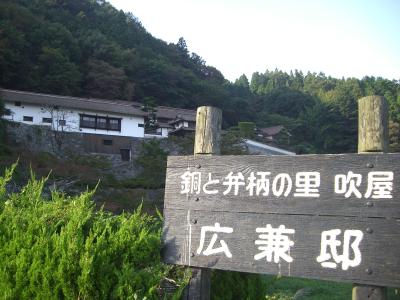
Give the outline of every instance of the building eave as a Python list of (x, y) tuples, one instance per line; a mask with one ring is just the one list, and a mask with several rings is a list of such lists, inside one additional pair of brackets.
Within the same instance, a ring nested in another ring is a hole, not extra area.
[(148, 114), (137, 108), (131, 103), (127, 101), (117, 100), (108, 100), (92, 98), (86, 98), (65, 96), (36, 93), (12, 90), (5, 89), (1, 89), (0, 94), (2, 99), (7, 102), (18, 102), (40, 106), (47, 107), (59, 107), (65, 109), (70, 109), (88, 111), (93, 111), (101, 113), (111, 114), (113, 113), (131, 116), (139, 116), (143, 117)]

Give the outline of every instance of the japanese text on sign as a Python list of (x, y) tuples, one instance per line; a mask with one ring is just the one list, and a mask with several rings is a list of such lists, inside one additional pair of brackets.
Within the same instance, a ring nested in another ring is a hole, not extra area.
[[(230, 172), (221, 179), (213, 178), (213, 174), (210, 172), (205, 176), (200, 172), (194, 172), (186, 171), (181, 176), (181, 194), (198, 194), (202, 193), (212, 195), (221, 193), (224, 195), (238, 195), (240, 191), (244, 191), (249, 196), (267, 196), (272, 195), (276, 197), (287, 197), (292, 194), (295, 197), (301, 197), (316, 198), (320, 197), (321, 176), (319, 172), (297, 172), (293, 179), (288, 173), (281, 173), (274, 175), (269, 172), (250, 172), (249, 176), (245, 177), (242, 172)], [(393, 186), (393, 172), (389, 171), (377, 171), (369, 172), (366, 177), (349, 171), (347, 174), (339, 174), (335, 175), (333, 184), (334, 193), (341, 195), (346, 198), (353, 197), (359, 198), (388, 199), (393, 198), (392, 194)], [(364, 179), (366, 183), (366, 189), (361, 190), (361, 185)]]
[[(338, 239), (342, 232), (340, 229), (334, 229), (321, 232), (321, 241), (320, 254), (316, 257), (316, 261), (321, 264), (321, 267), (326, 268), (336, 269), (338, 264), (341, 264), (342, 270), (347, 270), (351, 267), (356, 267), (360, 265), (362, 260), (362, 255), (359, 247), (363, 237), (363, 232), (359, 230), (345, 230), (343, 233), (343, 243)], [(253, 243), (258, 246), (259, 252), (254, 254), (254, 260), (258, 261), (265, 258), (267, 262), (271, 262), (278, 263), (282, 260), (288, 263), (293, 262), (293, 258), (290, 253), (291, 248), (295, 247), (295, 242), (289, 237), (295, 234), (295, 229), (286, 228), (285, 225), (281, 225), (277, 228), (273, 228), (270, 223), (263, 227), (259, 227), (254, 230), (258, 234), (258, 239)], [(230, 234), (234, 232), (233, 227), (221, 227), (220, 223), (215, 223), (214, 226), (202, 226), (201, 231), (199, 246), (197, 250), (197, 254), (207, 256), (223, 253), (228, 258), (232, 258), (233, 255), (227, 243), (221, 237), (219, 240), (220, 247), (214, 247), (218, 239), (218, 234)], [(212, 234), (211, 240), (204, 251), (207, 231)], [(342, 249), (342, 254), (338, 254), (340, 246)]]

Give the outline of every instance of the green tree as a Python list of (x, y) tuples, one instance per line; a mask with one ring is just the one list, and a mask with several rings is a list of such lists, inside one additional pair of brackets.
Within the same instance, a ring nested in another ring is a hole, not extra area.
[(236, 80), (234, 84), (236, 84), (234, 85), (247, 89), (251, 88), (250, 87), (249, 82), (245, 74), (243, 74), (237, 79)]
[(128, 79), (123, 70), (123, 69), (114, 67), (108, 63), (100, 60), (90, 59), (87, 66), (88, 72), (86, 77), (86, 81), (84, 85), (85, 89), (85, 93), (89, 96), (94, 97), (108, 99), (119, 99), (123, 98), (124, 94), (124, 89), (127, 87)]
[(36, 84), (38, 85), (36, 89), (43, 92), (65, 95), (78, 95), (81, 89), (80, 87), (82, 75), (78, 66), (71, 62), (67, 57), (63, 55), (62, 50), (53, 48), (44, 47), (38, 58), (38, 64), (36, 76), (41, 79)]
[(147, 141), (143, 142), (138, 156), (136, 160), (142, 170), (136, 181), (138, 185), (147, 188), (156, 188), (163, 187), (165, 183), (166, 169), (167, 155), (168, 153), (164, 150), (161, 147), (160, 141), (156, 139), (154, 139)]
[(143, 102), (143, 106), (142, 110), (148, 113), (147, 117), (145, 121), (145, 129), (150, 129), (148, 130), (155, 129), (157, 126), (157, 120), (156, 111), (157, 113), (156, 104), (156, 100), (154, 97), (148, 96), (150, 97), (144, 97)]
[[(325, 152), (347, 152), (354, 148), (351, 144), (356, 135), (357, 101), (362, 96), (374, 94), (385, 96), (389, 103), (390, 119), (400, 124), (400, 81), (365, 76), (362, 80), (351, 78), (336, 79), (321, 73), (305, 73), (295, 70), (288, 73), (277, 69), (254, 73), (250, 81), (243, 75), (233, 83), (228, 82), (219, 70), (206, 64), (199, 54), (189, 52), (186, 42), (183, 37), (176, 43), (167, 43), (150, 35), (134, 15), (115, 9), (108, 1), (79, 0), (50, 0), (42, 1), (16, 0), (12, 1), (0, 1), (0, 85), (6, 88), (65, 94), (141, 101), (147, 97), (154, 97), (157, 105), (163, 105), (194, 109), (202, 105), (212, 105), (223, 109), (223, 127), (228, 128), (234, 126), (239, 122), (251, 120), (256, 122), (257, 126), (275, 126), (277, 121), (296, 133), (291, 139), (291, 144), (302, 144), (304, 151)], [(327, 134), (323, 134), (324, 140), (313, 140), (317, 131), (309, 126), (307, 131), (297, 130), (305, 126), (309, 116), (312, 124), (323, 124), (328, 127), (323, 132), (336, 132), (334, 121), (343, 129), (343, 143), (331, 143)], [(320, 102), (324, 104), (329, 113), (316, 119), (316, 112), (321, 111)]]
[(275, 89), (270, 92), (264, 96), (263, 106), (263, 110), (272, 113), (280, 114), (289, 117), (293, 118), (297, 118), (301, 112), (305, 111), (308, 107), (312, 107), (315, 103), (315, 98), (303, 92), (297, 91), (285, 87), (283, 88)]
[(390, 152), (400, 152), (400, 124), (396, 122), (390, 121), (389, 122), (389, 146)]
[(244, 138), (253, 138), (255, 134), (255, 129), (256, 127), (254, 122), (239, 122), (238, 125), (240, 136)]
[(176, 45), (177, 49), (185, 56), (188, 56), (189, 54), (188, 48), (185, 40), (183, 37), (180, 37)]
[(241, 135), (238, 127), (232, 127), (225, 131), (223, 132), (221, 140), (221, 154), (224, 155), (243, 155), (248, 154), (246, 150), (243, 146), (243, 138)]

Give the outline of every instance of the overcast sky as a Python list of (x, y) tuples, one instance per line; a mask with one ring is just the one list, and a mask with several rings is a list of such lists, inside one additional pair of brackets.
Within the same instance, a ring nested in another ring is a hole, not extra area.
[(242, 74), (246, 74), (250, 80), (252, 72), (279, 69), (285, 71), (297, 69), (302, 71), (321, 72), (338, 78), (345, 77), (381, 76), (390, 79), (400, 80), (400, 0), (179, 0), (108, 0), (117, 8), (134, 14), (152, 35), (169, 43), (176, 43), (180, 37), (184, 37), (190, 52), (194, 52), (201, 56), (206, 62), (220, 70), (228, 80), (233, 81)]

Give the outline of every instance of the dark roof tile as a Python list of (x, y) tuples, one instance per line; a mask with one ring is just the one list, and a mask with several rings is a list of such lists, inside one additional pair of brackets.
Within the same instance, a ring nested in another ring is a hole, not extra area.
[[(149, 114), (141, 110), (142, 104), (137, 102), (132, 102), (120, 100), (110, 100), (91, 98), (73, 97), (20, 91), (5, 89), (1, 89), (0, 92), (2, 99), (10, 101), (19, 101), (26, 103), (48, 106), (57, 106), (76, 109), (96, 111), (110, 113), (116, 113), (128, 115), (145, 116)], [(156, 106), (156, 113), (157, 117), (170, 119), (181, 118), (187, 121), (196, 121), (196, 111), (191, 110), (161, 106)]]

